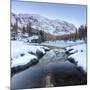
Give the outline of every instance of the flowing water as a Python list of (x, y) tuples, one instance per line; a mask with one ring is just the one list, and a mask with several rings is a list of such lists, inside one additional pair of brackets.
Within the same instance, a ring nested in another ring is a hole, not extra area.
[(86, 76), (85, 74), (80, 72), (77, 68), (77, 66), (73, 64), (68, 61), (62, 61), (60, 62), (61, 61), (57, 62), (46, 64), (37, 63), (37, 64), (21, 72), (17, 73), (14, 75), (13, 76), (11, 79), (11, 88), (14, 89), (18, 89), (33, 88), (40, 88), (45, 87), (60, 86), (75, 85), (79, 85), (84, 84), (82, 85), (86, 84)]

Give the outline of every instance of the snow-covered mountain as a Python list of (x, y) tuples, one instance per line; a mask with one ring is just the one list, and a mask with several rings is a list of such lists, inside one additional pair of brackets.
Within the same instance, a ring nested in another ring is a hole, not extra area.
[(12, 13), (11, 16), (11, 21), (12, 27), (16, 22), (17, 19), (18, 26), (21, 31), (23, 27), (27, 27), (27, 23), (28, 25), (30, 23), (32, 28), (39, 30), (41, 30), (47, 33), (48, 33), (56, 35), (61, 35), (65, 34), (74, 33), (76, 31), (76, 27), (72, 24), (68, 22), (59, 20), (60, 19), (56, 20), (52, 20), (42, 16), (35, 14), (16, 14)]

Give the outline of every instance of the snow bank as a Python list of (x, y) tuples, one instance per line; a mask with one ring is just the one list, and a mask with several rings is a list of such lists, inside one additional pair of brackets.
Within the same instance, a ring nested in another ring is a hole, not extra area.
[(44, 55), (46, 51), (46, 49), (49, 49), (47, 47), (41, 46), (29, 45), (31, 44), (27, 45), (29, 44), (22, 42), (24, 41), (11, 41), (11, 63), (12, 61), (11, 67), (13, 67), (22, 66), (27, 64), (31, 62), (31, 60), (37, 59), (39, 54), (39, 57), (41, 53)]
[(21, 55), (19, 54), (25, 54), (29, 52), (36, 53), (37, 50), (41, 51), (42, 53), (46, 53), (45, 52), (44, 48), (46, 47), (41, 46), (27, 45), (28, 44), (21, 42), (23, 41), (11, 41), (11, 59), (15, 58), (19, 58), (17, 57)]
[(24, 65), (28, 64), (31, 60), (36, 59), (38, 58), (34, 55), (28, 54), (25, 55), (21, 57), (20, 55), (17, 59), (13, 59), (12, 62), (11, 67), (15, 67)]
[(77, 62), (78, 60), (78, 66), (82, 66), (85, 71), (87, 70), (86, 62), (87, 64), (86, 55), (86, 44), (81, 44), (79, 45), (74, 46), (70, 47), (67, 47), (67, 49), (73, 48), (75, 50), (71, 51), (73, 52), (77, 50), (78, 52), (69, 56), (70, 57), (74, 58)]

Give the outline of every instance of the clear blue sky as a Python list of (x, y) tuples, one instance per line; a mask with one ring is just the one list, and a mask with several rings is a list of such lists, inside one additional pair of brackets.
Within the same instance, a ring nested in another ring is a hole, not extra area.
[(15, 13), (16, 14), (22, 13), (31, 14), (40, 14), (42, 16), (52, 19), (58, 19), (67, 21), (74, 24), (76, 27), (80, 26), (82, 24), (86, 24), (86, 6), (84, 5), (76, 5), (62, 4), (48, 3), (32, 2), (20, 1), (12, 0), (11, 3), (11, 12)]

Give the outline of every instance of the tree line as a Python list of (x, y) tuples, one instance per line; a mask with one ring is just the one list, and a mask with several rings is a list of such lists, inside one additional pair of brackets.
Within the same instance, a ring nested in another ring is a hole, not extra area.
[(87, 26), (86, 25), (82, 25), (77, 29), (76, 29), (75, 33), (72, 33), (60, 36), (60, 38), (58, 35), (57, 39), (66, 40), (70, 40), (74, 41), (79, 40), (85, 40), (86, 42), (87, 38)]
[[(47, 33), (43, 31), (38, 29), (38, 26), (37, 29), (33, 29), (31, 26), (31, 23), (28, 23), (26, 27), (24, 27), (21, 29), (22, 33), (23, 36), (25, 33), (29, 33), (28, 34), (29, 37), (33, 35), (38, 35), (40, 40), (43, 42), (45, 41), (52, 40), (67, 40), (65, 41), (69, 40), (73, 40), (74, 41), (79, 39), (80, 40), (85, 40), (86, 42), (87, 38), (87, 26), (86, 25), (82, 25), (77, 29), (76, 30), (74, 33), (67, 34), (61, 35), (53, 35), (49, 33)], [(13, 25), (11, 24), (12, 29), (10, 30), (14, 32), (15, 32), (16, 36), (18, 33), (18, 27), (20, 29), (18, 26), (18, 19), (16, 19), (16, 23)]]

